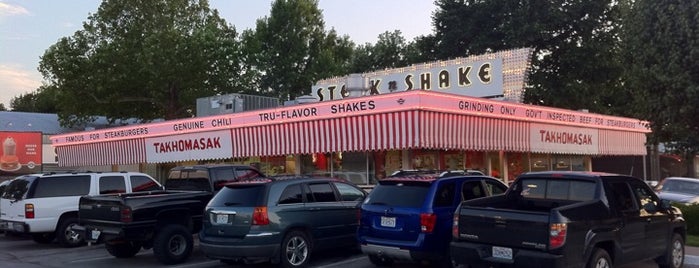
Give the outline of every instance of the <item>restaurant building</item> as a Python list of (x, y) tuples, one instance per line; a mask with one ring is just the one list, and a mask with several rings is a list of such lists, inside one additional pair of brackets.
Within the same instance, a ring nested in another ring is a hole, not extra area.
[(636, 119), (530, 105), (520, 103), (527, 71), (529, 50), (523, 49), (364, 74), (368, 87), (357, 87), (345, 78), (334, 78), (318, 82), (312, 89), (313, 102), (259, 110), (56, 135), (50, 137), (57, 154), (58, 164), (65, 167), (110, 166), (116, 171), (124, 164), (163, 173), (176, 165), (189, 165), (199, 163), (241, 163), (257, 166), (267, 174), (315, 174), (342, 177), (360, 184), (371, 184), (397, 170), (406, 169), (479, 169), (508, 181), (523, 172), (545, 170), (595, 170), (591, 160), (595, 156), (646, 156), (646, 134), (650, 132), (647, 122)]

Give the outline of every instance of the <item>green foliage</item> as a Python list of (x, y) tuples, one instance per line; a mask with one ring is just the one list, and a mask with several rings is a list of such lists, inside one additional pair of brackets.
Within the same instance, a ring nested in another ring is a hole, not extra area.
[(690, 235), (699, 236), (699, 205), (691, 205), (673, 204), (673, 206), (678, 207), (681, 211), (684, 218), (687, 223), (687, 234)]
[(70, 37), (63, 38), (49, 48), (41, 58), (40, 69), (44, 76), (57, 91), (57, 101), (61, 123), (68, 126), (91, 120), (92, 115), (105, 115), (113, 122), (118, 119), (138, 118), (145, 121), (160, 118), (171, 119), (191, 116), (196, 98), (223, 93), (238, 92), (246, 84), (235, 77), (240, 73), (239, 46), (234, 28), (226, 24), (216, 11), (210, 11), (207, 0), (107, 0), (102, 3), (97, 12), (89, 17), (83, 28)]
[(310, 89), (313, 83), (322, 78), (345, 74), (353, 45), (347, 37), (340, 37), (333, 31), (325, 32), (323, 18), (315, 0), (277, 0), (272, 3), (270, 16), (258, 20), (254, 33), (244, 34), (243, 43), (247, 45), (246, 50), (251, 63), (256, 64), (252, 67), (259, 73), (260, 93), (267, 95), (278, 97), (282, 100), (292, 100), (301, 95), (310, 94)]
[(593, 112), (606, 113), (623, 112), (628, 96), (621, 88), (620, 74), (623, 68), (618, 58), (618, 33), (619, 19), (616, 1), (606, 0), (578, 1), (556, 0), (536, 1), (467, 0), (463, 1), (437, 0), (438, 9), (434, 16), (435, 34), (437, 47), (436, 54), (439, 59), (446, 59), (524, 47), (531, 47), (535, 50), (532, 65), (532, 71), (525, 97), (525, 102), (542, 105), (572, 109), (588, 109)]
[(699, 151), (699, 120), (695, 119), (699, 111), (699, 76), (699, 31), (697, 27), (699, 19), (699, 1), (687, 0), (671, 0), (665, 1), (637, 0), (625, 16), (625, 60), (628, 66), (627, 80), (629, 86), (633, 91), (633, 99), (637, 117), (650, 121), (653, 133), (649, 141), (654, 144), (665, 141), (669, 147), (686, 156), (693, 158)]
[(7, 109), (4, 105), (4, 103), (0, 103), (0, 111), (7, 111)]
[(55, 88), (46, 86), (41, 86), (36, 92), (32, 92), (20, 95), (11, 99), (10, 105), (13, 111), (23, 112), (44, 113), (57, 113), (56, 101), (55, 96), (56, 92)]

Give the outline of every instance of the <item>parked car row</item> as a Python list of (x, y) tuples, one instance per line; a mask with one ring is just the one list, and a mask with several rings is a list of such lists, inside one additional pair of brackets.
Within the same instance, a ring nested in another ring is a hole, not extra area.
[[(156, 258), (163, 264), (185, 263), (193, 249), (192, 235), (198, 235), (201, 251), (208, 257), (228, 264), (269, 262), (285, 267), (305, 267), (315, 253), (321, 250), (342, 248), (361, 251), (377, 266), (388, 266), (398, 261), (429, 263), (437, 267), (452, 267), (454, 262), (472, 265), (512, 265), (523, 261), (517, 254), (536, 251), (528, 257), (563, 252), (552, 248), (553, 227), (568, 226), (563, 232), (578, 232), (573, 221), (601, 217), (597, 209), (562, 209), (589, 203), (596, 208), (608, 198), (600, 194), (604, 186), (586, 187), (589, 183), (566, 184), (568, 180), (584, 181), (599, 176), (580, 172), (527, 173), (517, 179), (511, 188), (500, 180), (471, 170), (449, 172), (410, 170), (398, 172), (379, 181), (369, 193), (350, 181), (337, 178), (291, 175), (267, 176), (248, 166), (222, 165), (200, 165), (173, 168), (163, 187), (145, 174), (127, 173), (44, 174), (21, 176), (9, 183), (0, 201), (0, 229), (32, 234), (35, 241), (45, 243), (56, 238), (64, 246), (78, 246), (87, 241), (104, 242), (106, 250), (117, 258), (132, 258), (142, 249), (153, 248)], [(658, 257), (662, 267), (679, 267), (683, 261), (684, 233), (681, 212), (663, 202), (651, 190), (644, 192), (646, 199), (638, 198), (635, 213), (641, 212), (668, 215), (674, 220), (672, 241), (657, 239), (659, 243), (668, 243), (666, 254)], [(624, 259), (604, 258), (605, 254), (585, 251), (586, 256), (596, 256), (594, 264), (584, 263), (583, 267), (601, 267), (598, 259), (608, 263), (623, 263), (637, 258), (624, 255)], [(622, 231), (634, 232), (626, 227), (636, 217), (630, 212), (609, 212)], [(539, 243), (537, 224), (545, 211), (547, 220), (557, 218), (545, 231), (548, 243)], [(477, 249), (477, 255), (462, 250), (464, 240), (474, 239), (487, 245)], [(507, 206), (507, 213), (493, 208), (524, 196), (532, 205)], [(536, 243), (532, 249), (521, 250), (506, 240), (523, 235), (523, 244)], [(488, 216), (473, 217), (470, 208), (477, 203)], [(567, 249), (577, 248), (581, 242), (571, 235), (564, 237), (562, 243), (575, 244)], [(47, 214), (63, 198), (63, 206), (75, 208)], [(50, 218), (55, 222), (39, 229), (36, 218)], [(527, 212), (534, 203), (546, 205), (537, 212)], [(604, 248), (609, 256), (623, 256), (609, 248)], [(514, 226), (518, 231), (508, 236), (509, 226)], [(549, 210), (558, 210), (563, 211), (551, 216)], [(619, 243), (617, 247), (624, 248), (630, 244)], [(82, 187), (67, 187), (66, 182)], [(628, 192), (641, 193), (630, 188)], [(59, 179), (65, 184), (56, 185)], [(645, 205), (650, 200), (654, 206)]]

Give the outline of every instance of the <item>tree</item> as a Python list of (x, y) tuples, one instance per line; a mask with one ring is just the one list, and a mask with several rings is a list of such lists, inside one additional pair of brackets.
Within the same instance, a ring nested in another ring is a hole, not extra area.
[(7, 108), (5, 108), (4, 103), (0, 103), (0, 111), (7, 111)]
[(574, 1), (561, 0), (533, 1), (468, 0), (461, 1), (437, 0), (438, 9), (434, 16), (436, 53), (440, 60), (524, 47), (534, 47), (534, 56), (532, 60), (532, 71), (525, 97), (525, 102), (536, 104), (573, 109), (586, 109), (600, 113), (612, 113), (625, 112), (623, 108), (628, 97), (627, 92), (621, 90), (622, 82), (620, 78), (623, 68), (619, 56), (619, 11), (615, 1), (608, 0)]
[(251, 46), (245, 48), (247, 53), (251, 53), (257, 58), (250, 61), (255, 63), (254, 68), (261, 74), (260, 81), (260, 90), (262, 94), (278, 97), (282, 100), (292, 100), (301, 95), (310, 94), (311, 85), (320, 79), (345, 74), (351, 54), (353, 43), (346, 37), (340, 37), (333, 31), (325, 32), (322, 14), (318, 7), (316, 0), (277, 0), (272, 3), (270, 15), (258, 20), (254, 34), (244, 35), (244, 43)]
[(238, 78), (241, 71), (240, 50), (235, 29), (220, 18), (216, 10), (210, 10), (207, 0), (104, 0), (96, 13), (89, 16), (83, 27), (72, 36), (62, 38), (48, 49), (41, 58), (40, 70), (44, 76), (57, 91), (56, 97), (59, 110), (59, 119), (65, 127), (91, 120), (93, 115), (104, 115), (112, 122), (118, 119), (134, 118), (147, 121), (159, 118), (170, 119), (192, 116), (196, 98), (218, 94), (243, 91), (247, 83)]
[(665, 1), (637, 0), (629, 10), (628, 16), (625, 20), (625, 36), (626, 56), (625, 61), (629, 67), (627, 75), (628, 86), (632, 89), (633, 103), (638, 117), (649, 121), (653, 132), (648, 143), (657, 144), (663, 142), (670, 148), (681, 154), (688, 162), (688, 176), (694, 176), (694, 157), (699, 151), (699, 121), (696, 116), (699, 112), (699, 52), (699, 31), (696, 26), (699, 19), (699, 2), (691, 0), (669, 0)]
[(24, 94), (12, 98), (10, 105), (13, 111), (39, 113), (57, 113), (58, 111), (56, 104), (55, 95), (56, 91), (55, 88), (47, 86), (41, 86), (37, 91)]

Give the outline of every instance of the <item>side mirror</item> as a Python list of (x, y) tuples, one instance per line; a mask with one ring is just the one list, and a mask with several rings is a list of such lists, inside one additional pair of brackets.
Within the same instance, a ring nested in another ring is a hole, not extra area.
[[(652, 214), (656, 213), (658, 210), (658, 206), (656, 206), (655, 202), (649, 202), (645, 204), (644, 203), (643, 208), (647, 213)], [(663, 205), (662, 201), (660, 206), (662, 209), (662, 203)]]

